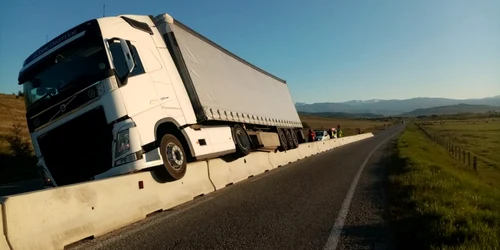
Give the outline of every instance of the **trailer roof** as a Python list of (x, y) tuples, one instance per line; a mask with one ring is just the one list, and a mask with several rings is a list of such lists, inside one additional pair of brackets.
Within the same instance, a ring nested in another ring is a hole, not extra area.
[[(173, 18), (172, 19), (174, 24), (185, 30), (195, 36), (196, 36), (201, 39), (215, 47), (239, 61), (262, 73), (283, 83), (286, 84), (286, 80), (280, 78), (260, 68), (240, 57), (231, 52), (214, 42), (208, 38), (197, 32), (181, 22)], [(160, 15), (164, 17), (166, 15)]]

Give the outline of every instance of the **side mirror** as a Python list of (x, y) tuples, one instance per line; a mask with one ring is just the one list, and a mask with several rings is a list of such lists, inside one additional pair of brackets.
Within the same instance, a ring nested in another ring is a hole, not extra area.
[(129, 45), (129, 43), (125, 40), (121, 38), (119, 39), (123, 54), (128, 68), (128, 73), (130, 74), (133, 70), (135, 68), (135, 64)]

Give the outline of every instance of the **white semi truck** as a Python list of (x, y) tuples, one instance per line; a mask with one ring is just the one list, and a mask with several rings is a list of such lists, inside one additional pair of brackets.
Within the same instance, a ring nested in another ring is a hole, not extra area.
[(94, 19), (83, 23), (61, 34), (30, 55), (24, 62), (18, 78), (24, 90), (28, 125), (40, 169), (54, 187), (125, 174), (152, 168), (160, 174), (174, 180), (183, 178), (188, 162), (231, 155), (241, 157), (258, 148), (278, 148), (285, 150), (297, 147), (304, 139), (301, 122), (285, 81), (251, 64), (218, 45), (166, 14), (154, 17), (145, 15), (124, 15)]

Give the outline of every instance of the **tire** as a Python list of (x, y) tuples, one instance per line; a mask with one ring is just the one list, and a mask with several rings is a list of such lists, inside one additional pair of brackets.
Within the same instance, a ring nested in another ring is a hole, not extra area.
[(297, 136), (297, 132), (292, 129), (290, 131), (292, 138), (293, 148), (295, 148), (293, 149), (298, 148), (299, 144), (299, 141)]
[(288, 148), (290, 149), (294, 149), (292, 134), (290, 130), (291, 129), (283, 129), (285, 130), (286, 138), (288, 144)]
[(248, 155), (252, 150), (252, 145), (249, 137), (245, 129), (244, 129), (239, 125), (234, 125), (232, 129), (233, 140), (235, 144), (236, 148), (236, 156), (241, 157)]
[(280, 145), (280, 150), (286, 151), (287, 149), (288, 151), (288, 145), (287, 138), (285, 133), (282, 128), (277, 128), (277, 130), (281, 146)]
[(160, 147), (160, 151), (163, 161), (164, 168), (162, 168), (172, 179), (177, 180), (182, 179), (186, 173), (187, 163), (187, 157), (184, 149), (180, 141), (174, 136), (170, 134), (166, 134), (162, 136)]

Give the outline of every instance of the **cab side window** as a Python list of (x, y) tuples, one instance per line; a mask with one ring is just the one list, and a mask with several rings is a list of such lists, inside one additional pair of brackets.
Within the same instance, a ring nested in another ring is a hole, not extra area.
[[(115, 66), (115, 68), (120, 78), (127, 74), (128, 69), (121, 47), (120, 43), (116, 42), (110, 42), (109, 46), (113, 58), (113, 62)], [(137, 50), (135, 46), (133, 44), (130, 49), (131, 49), (135, 63), (135, 67), (129, 76), (130, 77), (131, 77), (145, 73), (144, 67)]]

